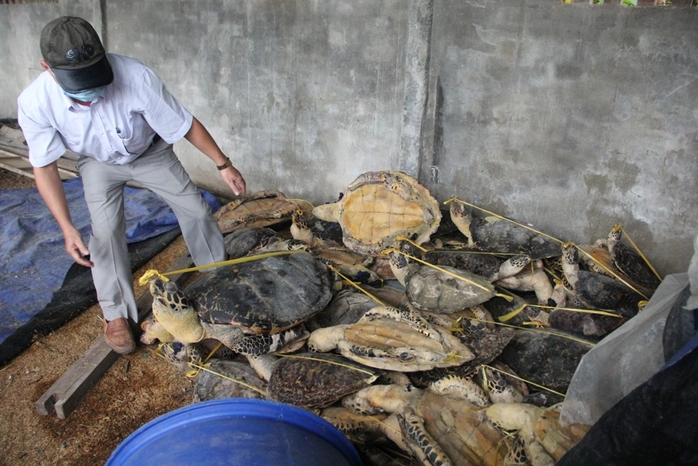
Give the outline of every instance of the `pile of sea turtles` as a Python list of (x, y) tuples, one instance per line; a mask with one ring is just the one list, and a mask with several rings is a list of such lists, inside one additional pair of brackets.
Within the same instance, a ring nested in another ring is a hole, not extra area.
[(369, 172), (358, 177), (337, 202), (316, 207), (267, 191), (236, 200), (217, 213), (232, 262), (205, 273), (183, 290), (160, 276), (150, 279), (154, 315), (143, 324), (143, 342), (165, 344), (172, 359), (199, 369), (194, 400), (244, 396), (265, 398), (314, 410), (352, 439), (366, 464), (539, 464), (553, 464), (584, 435), (589, 426), (562, 426), (558, 421), (559, 405), (581, 358), (594, 344), (635, 315), (660, 282), (636, 251), (620, 242), (621, 227), (614, 227), (608, 237), (588, 245), (574, 245), (491, 213), (483, 216), (477, 207), (454, 198), (443, 211), (425, 187), (401, 172)]

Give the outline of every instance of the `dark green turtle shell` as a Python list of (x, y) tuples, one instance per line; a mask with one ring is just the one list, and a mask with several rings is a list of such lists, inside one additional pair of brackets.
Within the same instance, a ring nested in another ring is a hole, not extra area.
[(581, 359), (595, 344), (590, 341), (586, 342), (580, 336), (553, 329), (546, 329), (545, 331), (525, 330), (517, 330), (514, 337), (504, 349), (498, 359), (513, 369), (516, 374), (529, 381), (557, 391), (565, 392)]
[(498, 272), (501, 264), (503, 260), (495, 256), (487, 254), (480, 254), (469, 251), (445, 250), (433, 250), (427, 252), (423, 258), (426, 262), (437, 265), (442, 265), (468, 271), (477, 275), (487, 278)]
[(265, 399), (267, 385), (265, 381), (259, 378), (250, 365), (246, 362), (216, 359), (209, 360), (208, 371), (201, 371), (197, 377), (193, 391), (194, 402), (200, 402), (217, 399), (238, 398), (250, 398)]
[(578, 280), (574, 287), (574, 292), (585, 305), (592, 309), (600, 309), (616, 311), (627, 319), (631, 318), (637, 314), (639, 302), (644, 298), (642, 296), (634, 292), (620, 281), (602, 274), (582, 270), (578, 270)]
[(558, 256), (560, 255), (560, 243), (554, 240), (507, 220), (491, 217), (483, 218), (477, 217), (472, 219), (470, 226), (470, 232), (474, 242), (481, 251), (521, 254), (526, 254), (534, 260)]
[(260, 246), (270, 239), (278, 237), (277, 232), (269, 228), (260, 227), (258, 228), (245, 228), (239, 229), (225, 236), (225, 249), (230, 259), (233, 259), (245, 256), (252, 250)]
[(273, 256), (242, 263), (220, 267), (213, 271), (204, 273), (201, 277), (185, 289), (185, 294), (197, 311), (201, 320), (211, 324), (224, 324), (236, 326), (250, 333), (267, 334), (278, 333), (305, 321), (323, 309), (329, 302), (332, 296), (328, 268), (307, 252), (297, 252), (292, 254)]

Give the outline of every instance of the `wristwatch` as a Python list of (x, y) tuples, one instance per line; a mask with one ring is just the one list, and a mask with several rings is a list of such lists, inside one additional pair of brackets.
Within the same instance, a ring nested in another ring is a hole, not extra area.
[(226, 159), (224, 163), (216, 166), (219, 171), (221, 171), (233, 165), (231, 161), (227, 156)]

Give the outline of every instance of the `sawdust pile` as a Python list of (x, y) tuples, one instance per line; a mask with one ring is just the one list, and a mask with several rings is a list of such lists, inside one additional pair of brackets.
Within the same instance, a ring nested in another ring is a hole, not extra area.
[[(160, 415), (191, 403), (192, 397), (192, 383), (146, 347), (139, 346), (135, 353), (121, 357), (89, 392), (75, 411), (64, 420), (58, 419), (54, 413), (44, 417), (38, 413), (35, 403), (74, 362), (79, 359), (103, 332), (102, 313), (96, 304), (52, 334), (37, 338), (29, 348), (0, 369), (0, 461), (0, 465), (30, 464), (35, 465), (70, 465), (103, 464), (122, 440), (139, 427)], [(138, 278), (146, 269), (166, 270), (186, 249), (181, 236), (134, 275)], [(31, 178), (0, 169), (0, 189), (36, 187)], [(145, 290), (136, 284), (136, 296), (140, 296)]]

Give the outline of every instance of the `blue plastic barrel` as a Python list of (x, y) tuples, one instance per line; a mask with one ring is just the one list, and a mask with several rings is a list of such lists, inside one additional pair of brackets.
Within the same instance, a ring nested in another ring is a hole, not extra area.
[(106, 466), (221, 465), (246, 465), (361, 466), (361, 461), (355, 449), (345, 436), (331, 424), (315, 414), (295, 406), (263, 400), (239, 398), (212, 400), (183, 407), (154, 419), (131, 434), (113, 452), (107, 462)]

